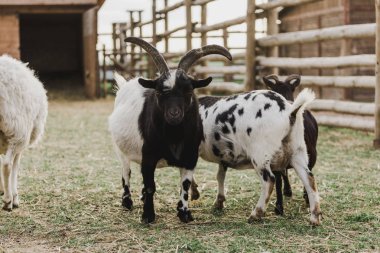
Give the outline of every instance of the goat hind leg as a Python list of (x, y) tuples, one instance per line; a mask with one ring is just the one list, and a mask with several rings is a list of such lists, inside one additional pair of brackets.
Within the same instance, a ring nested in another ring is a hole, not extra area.
[(227, 168), (225, 165), (221, 164), (219, 164), (218, 172), (217, 175), (218, 187), (218, 191), (216, 199), (214, 203), (214, 207), (217, 209), (223, 209), (224, 207), (224, 203), (226, 199), (225, 196), (225, 190), (224, 186), (226, 173), (227, 172)]
[(284, 183), (284, 195), (288, 197), (292, 197), (292, 191), (288, 176), (288, 171), (287, 168), (284, 174), (282, 174), (282, 176)]
[(261, 193), (259, 200), (256, 206), (253, 210), (248, 220), (249, 223), (251, 223), (258, 220), (261, 220), (264, 215), (265, 215), (266, 207), (268, 203), (275, 184), (275, 177), (272, 172), (270, 168), (269, 161), (268, 161), (263, 165), (265, 166), (255, 166), (256, 171), (260, 177), (262, 186)]
[(199, 191), (198, 190), (198, 184), (196, 182), (194, 175), (193, 176), (191, 186), (190, 191), (191, 189), (191, 200), (195, 200), (199, 199), (200, 195)]
[(12, 210), (13, 206), (12, 182), (11, 177), (12, 172), (13, 168), (13, 163), (16, 155), (15, 150), (13, 147), (9, 147), (6, 152), (5, 156), (2, 163), (2, 168), (1, 168), (4, 186), (3, 206), (3, 210), (10, 211)]
[(273, 172), (275, 176), (276, 192), (276, 200), (275, 213), (278, 215), (283, 215), (283, 201), (282, 182), (282, 173), (278, 171), (274, 172)]
[(321, 221), (322, 213), (321, 214), (319, 195), (316, 184), (314, 176), (308, 168), (307, 158), (306, 151), (305, 154), (299, 152), (292, 157), (292, 165), (296, 171), (302, 182), (307, 192), (309, 201), (311, 214), (310, 219), (310, 223), (313, 225), (320, 225)]
[(19, 153), (15, 156), (14, 160), (13, 167), (11, 175), (12, 187), (13, 204), (13, 208), (17, 208), (19, 205), (20, 204), (18, 192), (18, 173), (20, 165), (21, 153)]

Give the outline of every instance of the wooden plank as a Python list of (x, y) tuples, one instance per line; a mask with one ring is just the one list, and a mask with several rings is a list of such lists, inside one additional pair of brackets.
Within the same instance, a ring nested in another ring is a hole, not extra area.
[(369, 131), (373, 131), (375, 124), (373, 117), (368, 117), (349, 115), (344, 115), (333, 113), (335, 114), (328, 113), (328, 114), (324, 112), (322, 113), (317, 112), (313, 112), (313, 115), (316, 119), (319, 125), (324, 125), (328, 126), (348, 128), (358, 130)]
[(97, 37), (97, 12), (98, 8), (94, 7), (84, 13), (82, 17), (83, 23), (83, 50), (84, 76), (85, 88), (86, 96), (90, 98), (95, 98), (97, 94), (96, 86), (98, 79), (98, 74), (97, 53), (96, 49)]
[(219, 23), (212, 25), (207, 25), (199, 27), (195, 27), (194, 31), (199, 33), (212, 31), (222, 29), (231, 26), (237, 25), (246, 22), (246, 16), (242, 16), (231, 20), (229, 20)]
[[(304, 86), (330, 87), (347, 88), (375, 88), (376, 82), (376, 76), (301, 76), (301, 85)], [(279, 80), (285, 80), (288, 76), (279, 76)]]
[(187, 51), (190, 51), (192, 48), (192, 35), (193, 31), (192, 14), (192, 0), (185, 0), (186, 14), (186, 45)]
[(209, 74), (213, 73), (224, 74), (245, 74), (246, 72), (246, 66), (195, 66), (195, 72), (198, 74)]
[(183, 1), (179, 1), (181, 2), (178, 2), (170, 6), (168, 6), (162, 9), (157, 11), (158, 14), (164, 14), (179, 8), (183, 6), (184, 6), (184, 2)]
[(210, 85), (204, 88), (198, 89), (198, 92), (201, 94), (229, 94), (227, 95), (232, 94), (240, 93), (244, 92), (244, 86), (241, 84), (236, 83), (232, 82), (212, 82)]
[(17, 15), (1, 15), (0, 18), (0, 35), (1, 33), (0, 40), (0, 55), (5, 54), (7, 54), (18, 59), (20, 58), (20, 38), (19, 33), (20, 35), (19, 26), (19, 20)]
[(272, 1), (267, 3), (259, 4), (257, 5), (257, 9), (269, 10), (272, 9), (279, 7), (287, 7), (301, 5), (308, 3), (316, 2), (317, 1), (322, 1), (320, 0), (275, 0), (277, 1)]
[(374, 37), (376, 33), (376, 24), (374, 23), (372, 24), (365, 24), (347, 25), (313, 30), (294, 32), (285, 33), (269, 36), (264, 37), (257, 40), (258, 45), (264, 47), (271, 47), (275, 46), (288, 45), (300, 43), (310, 43), (320, 41), (340, 39), (348, 39), (359, 38)]
[(323, 99), (317, 99), (312, 102), (308, 108), (312, 110), (319, 111), (329, 111), (341, 113), (360, 115), (366, 115), (370, 116), (374, 115), (375, 108), (375, 104), (373, 103), (366, 103), (347, 101), (343, 101)]
[(258, 62), (262, 66), (269, 67), (292, 68), (308, 69), (321, 68), (332, 68), (355, 67), (374, 67), (376, 63), (376, 55), (350, 55), (352, 56), (328, 57), (321, 57), (299, 58), (275, 57), (257, 57)]
[(195, 5), (199, 5), (202, 6), (207, 4), (211, 2), (213, 2), (216, 0), (196, 0), (191, 4)]
[(256, 7), (255, 0), (247, 0), (247, 4), (246, 25), (247, 29), (246, 42), (246, 67), (244, 83), (245, 89), (247, 91), (254, 90), (256, 87), (256, 83), (255, 85), (256, 80), (255, 76), (256, 72), (256, 54), (255, 50), (256, 46), (256, 41), (255, 34), (256, 30), (255, 28), (256, 18), (255, 11)]
[(0, 0), (0, 5), (7, 6), (31, 5), (48, 5), (52, 6), (56, 5), (60, 6), (65, 5), (97, 5), (99, 1), (95, 0)]
[(376, 72), (376, 79), (375, 98), (375, 115), (374, 113), (375, 120), (374, 133), (375, 131), (374, 147), (376, 148), (380, 148), (380, 0), (376, 0), (375, 4), (376, 12), (376, 22), (377, 26), (376, 31), (376, 60), (377, 58), (375, 70)]

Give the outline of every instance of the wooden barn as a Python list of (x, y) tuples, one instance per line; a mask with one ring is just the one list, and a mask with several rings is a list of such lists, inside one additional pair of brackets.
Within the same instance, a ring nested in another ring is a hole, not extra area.
[(0, 54), (8, 54), (28, 63), (35, 70), (47, 89), (79, 89), (84, 90), (87, 96), (91, 98), (95, 97), (97, 93), (97, 55), (96, 51), (97, 33), (97, 12), (105, 0), (0, 0)]
[[(281, 21), (280, 32), (288, 32), (310, 30), (344, 25), (372, 23), (376, 22), (374, 0), (323, 0), (293, 7), (286, 7), (280, 12), (279, 17)], [(362, 54), (375, 54), (375, 38), (363, 38), (361, 39), (351, 39), (330, 41), (322, 41), (314, 43), (302, 44), (298, 44), (280, 47), (280, 56), (287, 57), (327, 57)], [(320, 97), (325, 98), (360, 100), (373, 101), (374, 89), (352, 89), (324, 88), (319, 91)], [(294, 70), (289, 70), (283, 74), (294, 72), (312, 76), (319, 75), (325, 76), (342, 75), (348, 75), (352, 76), (361, 75), (374, 75), (374, 68), (346, 68), (342, 69)]]

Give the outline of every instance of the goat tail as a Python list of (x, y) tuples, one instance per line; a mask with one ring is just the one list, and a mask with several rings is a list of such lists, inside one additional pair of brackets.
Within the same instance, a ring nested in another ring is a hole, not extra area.
[(125, 78), (117, 72), (115, 70), (114, 75), (114, 80), (116, 81), (115, 92), (116, 92), (122, 88), (123, 86), (127, 84), (127, 82)]
[(296, 98), (294, 102), (291, 107), (290, 116), (290, 121), (294, 123), (299, 114), (302, 119), (302, 116), (303, 112), (308, 104), (312, 102), (315, 98), (315, 93), (310, 89), (303, 89)]

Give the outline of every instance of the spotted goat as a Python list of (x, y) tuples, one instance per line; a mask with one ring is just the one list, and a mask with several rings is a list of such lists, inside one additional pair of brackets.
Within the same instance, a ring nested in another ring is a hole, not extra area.
[(48, 112), (48, 103), (45, 89), (32, 70), (25, 64), (6, 55), (0, 56), (0, 153), (2, 156), (0, 159), (0, 193), (4, 193), (3, 200), (3, 210), (10, 211), (14, 208), (18, 207), (20, 203), (18, 192), (18, 174), (22, 153), (29, 147), (35, 145), (41, 138), (43, 134)]
[(114, 109), (109, 119), (109, 128), (119, 158), (122, 164), (122, 182), (124, 190), (122, 198), (122, 204), (126, 209), (131, 209), (133, 205), (130, 188), (130, 180), (131, 174), (130, 165), (131, 161), (141, 164), (141, 171), (143, 179), (142, 199), (144, 203), (143, 206), (142, 221), (149, 224), (155, 220), (155, 213), (153, 199), (156, 189), (154, 177), (156, 167), (173, 166), (180, 168), (181, 182), (180, 199), (177, 206), (177, 215), (182, 222), (189, 222), (193, 220), (188, 204), (189, 192), (192, 182), (194, 169), (198, 159), (199, 146), (203, 136), (202, 122), (199, 113), (199, 106), (198, 101), (193, 91), (197, 88), (205, 87), (212, 81), (211, 77), (204, 79), (196, 80), (186, 74), (192, 64), (202, 57), (211, 54), (220, 54), (231, 60), (231, 56), (227, 50), (220, 46), (212, 45), (189, 51), (180, 61), (177, 69), (170, 71), (164, 58), (153, 46), (141, 39), (133, 37), (129, 37), (124, 41), (136, 44), (144, 49), (152, 58), (160, 73), (159, 77), (153, 81), (141, 78), (135, 78), (127, 81), (117, 73), (115, 78), (119, 89), (116, 96)]
[[(316, 150), (318, 135), (318, 125), (316, 120), (309, 110), (305, 110), (303, 115), (304, 133), (304, 138), (306, 145), (308, 157), (308, 167), (311, 172), (317, 160), (317, 148)], [(293, 94), (295, 90), (300, 84), (301, 78), (299, 75), (294, 74), (289, 76), (285, 81), (280, 81), (276, 75), (270, 75), (262, 78), (265, 84), (269, 89), (280, 94), (285, 97), (289, 101), (294, 101), (294, 97)], [(285, 171), (275, 171), (273, 172), (276, 178), (276, 198), (277, 196), (275, 211), (276, 214), (283, 215), (283, 195), (290, 197), (292, 196), (292, 192), (288, 177), (287, 170), (292, 167), (288, 164)], [(308, 196), (306, 191), (304, 188), (304, 198), (307, 204), (309, 203)], [(282, 191), (282, 181), (284, 184), (284, 191)]]
[(306, 189), (310, 202), (311, 213), (310, 222), (314, 225), (319, 225), (321, 220), (320, 202), (315, 180), (313, 175), (308, 168), (308, 158), (304, 139), (303, 122), (303, 112), (307, 104), (314, 100), (314, 94), (311, 90), (305, 89), (297, 97), (292, 105), (284, 97), (275, 92), (266, 90), (252, 91), (247, 93), (224, 97), (205, 96), (199, 99), (201, 115), (204, 133), (204, 141), (200, 144), (200, 156), (207, 161), (220, 164), (217, 175), (218, 185), (218, 192), (215, 204), (216, 208), (222, 208), (225, 197), (224, 184), (227, 168), (242, 169), (255, 169), (261, 180), (262, 188), (260, 198), (247, 221), (251, 222), (262, 219), (275, 184), (275, 177), (272, 171), (283, 171), (289, 163), (294, 168)]

